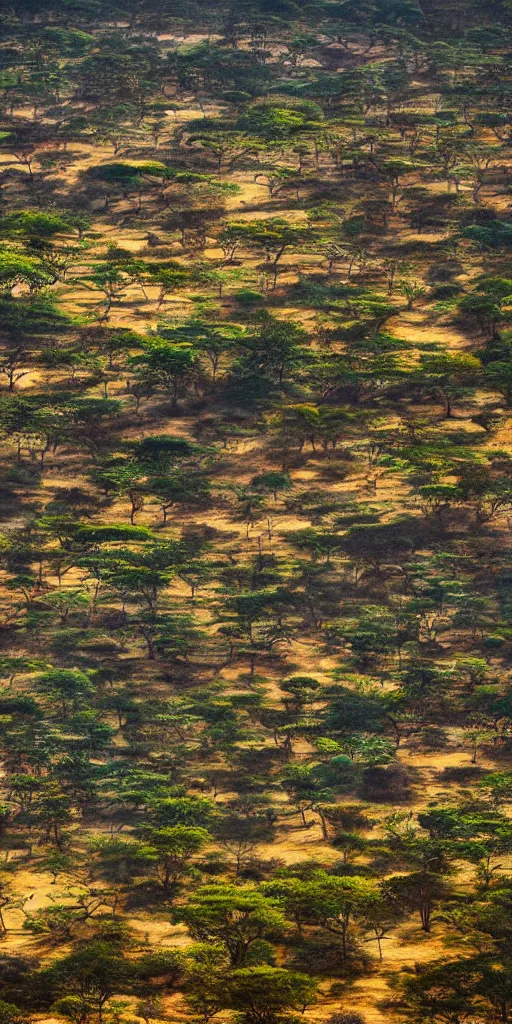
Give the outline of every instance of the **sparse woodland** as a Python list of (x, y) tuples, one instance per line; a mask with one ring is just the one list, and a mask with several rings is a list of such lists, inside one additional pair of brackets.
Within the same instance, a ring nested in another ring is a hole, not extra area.
[(506, 0), (199, 0), (11, 0), (0, 15), (0, 1024), (300, 1024), (507, 1024), (512, 1011), (512, 5)]

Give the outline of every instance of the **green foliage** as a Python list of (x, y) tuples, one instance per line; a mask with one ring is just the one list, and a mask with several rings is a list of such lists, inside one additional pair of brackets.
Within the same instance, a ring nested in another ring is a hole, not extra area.
[(313, 1000), (315, 992), (315, 984), (307, 975), (288, 971), (282, 968), (258, 966), (254, 967), (239, 968), (230, 975), (228, 997), (230, 1006), (240, 1012), (244, 1021), (251, 1024), (274, 1024), (282, 1018), (284, 1012), (293, 1009), (301, 1009)]
[(222, 884), (203, 887), (197, 891), (194, 899), (184, 906), (174, 910), (174, 920), (185, 922), (193, 938), (203, 942), (222, 942), (227, 950), (233, 967), (243, 967), (247, 959), (251, 946), (262, 938), (278, 937), (285, 928), (285, 920), (273, 901), (255, 890)]
[[(383, 0), (253, 0), (239, 4), (87, 0), (15, 0), (0, 21), (0, 327), (1, 655), (0, 934), (7, 937), (0, 970), (3, 1024), (54, 1016), (81, 1024), (150, 1024), (182, 1011), (197, 1024), (293, 1024), (303, 1014), (323, 1020), (338, 1000), (330, 1024), (365, 1024), (350, 1009), (354, 979), (376, 973), (366, 995), (369, 1019), (385, 973), (391, 1000), (376, 1008), (413, 1024), (490, 1024), (510, 1018), (510, 878), (512, 576), (509, 537), (512, 493), (507, 411), (512, 401), (512, 282), (505, 262), (511, 239), (506, 182), (511, 138), (510, 2)], [(425, 932), (420, 970), (410, 965), (419, 926)], [(386, 949), (401, 944), (402, 973)]]

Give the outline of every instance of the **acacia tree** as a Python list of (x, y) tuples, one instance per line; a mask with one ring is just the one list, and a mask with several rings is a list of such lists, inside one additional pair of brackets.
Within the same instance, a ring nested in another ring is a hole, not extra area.
[(430, 871), (421, 871), (406, 875), (397, 876), (387, 881), (384, 886), (384, 891), (388, 897), (397, 901), (419, 914), (423, 931), (430, 932), (432, 915), (437, 905), (450, 895), (450, 884), (443, 878)]
[(174, 910), (174, 919), (186, 924), (192, 936), (202, 942), (222, 942), (227, 950), (233, 967), (238, 968), (245, 965), (249, 952), (254, 943), (264, 938), (279, 937), (285, 926), (284, 918), (277, 908), (275, 902), (253, 889), (222, 884), (217, 884), (198, 889), (192, 901)]
[(101, 291), (104, 296), (104, 307), (102, 313), (98, 318), (99, 322), (103, 322), (107, 320), (113, 305), (115, 301), (121, 298), (126, 290), (129, 282), (125, 273), (115, 263), (106, 263), (102, 265), (98, 264), (89, 275), (82, 280), (86, 287)]
[(170, 395), (173, 413), (178, 410), (178, 396), (185, 391), (190, 383), (195, 379), (199, 354), (188, 342), (174, 344), (156, 336), (144, 342), (143, 347), (143, 353), (139, 356), (134, 356), (131, 361), (136, 370), (137, 382), (145, 387), (151, 392), (163, 391)]
[(88, 1015), (91, 1005), (101, 1023), (106, 1002), (114, 993), (125, 987), (130, 976), (130, 966), (116, 945), (98, 941), (87, 945), (57, 962), (43, 973), (44, 980), (51, 985), (56, 996), (76, 994), (82, 1007), (82, 1013)]
[(203, 828), (179, 824), (172, 826), (165, 826), (157, 829), (151, 828), (145, 829), (143, 834), (150, 849), (154, 851), (164, 892), (168, 894), (171, 888), (188, 870), (191, 857), (202, 849), (211, 839), (210, 833)]
[(268, 220), (235, 222), (228, 225), (221, 234), (220, 241), (226, 248), (230, 259), (233, 259), (236, 249), (240, 247), (259, 250), (264, 253), (266, 262), (271, 272), (274, 288), (277, 282), (278, 265), (286, 250), (304, 243), (310, 235), (310, 229), (306, 226), (296, 226), (281, 218), (273, 218)]
[(295, 1009), (304, 1011), (305, 1007), (314, 1000), (316, 988), (314, 981), (307, 975), (286, 970), (282, 968), (263, 965), (259, 966), (239, 968), (230, 974), (228, 983), (227, 998), (228, 1005), (239, 1012), (246, 1024), (274, 1024), (281, 1019), (283, 1012)]
[(92, 683), (88, 675), (78, 670), (62, 669), (53, 668), (37, 676), (34, 681), (36, 689), (47, 696), (51, 702), (55, 701), (60, 707), (60, 712), (65, 719), (69, 717), (70, 712), (78, 709), (83, 701), (92, 691)]
[(446, 418), (452, 418), (454, 402), (472, 393), (477, 385), (481, 369), (480, 361), (475, 357), (466, 353), (443, 353), (421, 356), (418, 374), (418, 381), (421, 387), (426, 391), (430, 390), (438, 394), (444, 404)]

